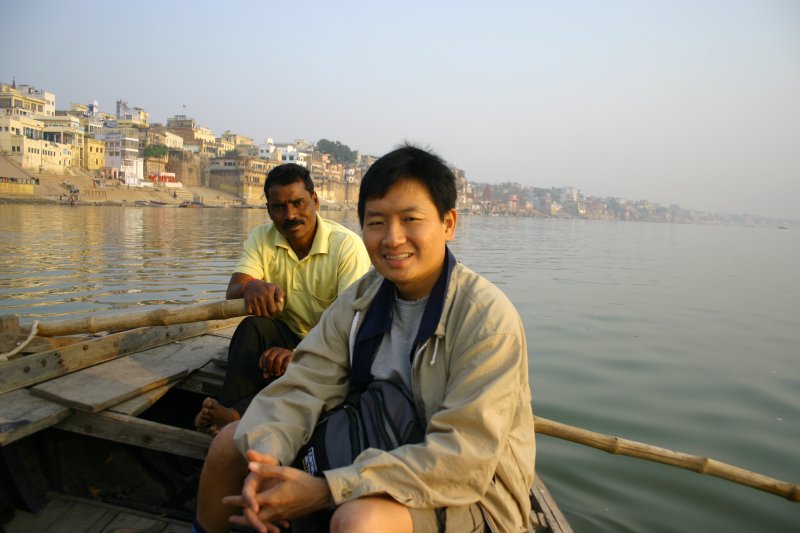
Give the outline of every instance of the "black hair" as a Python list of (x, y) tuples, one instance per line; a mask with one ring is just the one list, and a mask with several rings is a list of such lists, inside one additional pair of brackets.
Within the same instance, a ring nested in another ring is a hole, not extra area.
[(294, 163), (288, 163), (273, 168), (268, 174), (264, 186), (264, 194), (268, 201), (268, 191), (270, 187), (277, 185), (283, 186), (292, 184), (298, 181), (303, 181), (306, 189), (313, 197), (314, 189), (313, 181), (309, 172), (306, 168)]
[(380, 158), (371, 165), (361, 180), (358, 203), (358, 214), (360, 225), (363, 226), (366, 200), (384, 197), (391, 186), (403, 180), (415, 180), (425, 188), (436, 207), (442, 221), (447, 212), (455, 208), (457, 195), (456, 179), (453, 173), (441, 158), (432, 152), (406, 144)]

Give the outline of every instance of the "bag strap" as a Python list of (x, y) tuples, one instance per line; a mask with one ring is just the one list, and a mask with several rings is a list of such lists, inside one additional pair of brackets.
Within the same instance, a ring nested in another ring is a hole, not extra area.
[[(351, 367), (351, 387), (359, 391), (365, 390), (372, 378), (371, 369), (375, 354), (386, 332), (390, 330), (392, 324), (395, 293), (395, 285), (388, 280), (384, 279), (358, 331), (353, 348)], [(449, 247), (445, 246), (445, 264), (433, 288), (425, 308), (409, 358), (413, 360), (414, 353), (418, 345), (434, 335), (443, 311), (452, 272), (457, 262)]]

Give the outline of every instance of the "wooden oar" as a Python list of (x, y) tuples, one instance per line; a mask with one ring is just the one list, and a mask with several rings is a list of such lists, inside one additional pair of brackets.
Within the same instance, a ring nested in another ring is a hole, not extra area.
[(621, 438), (594, 432), (536, 416), (534, 417), (535, 432), (603, 450), (613, 454), (624, 455), (674, 466), (717, 477), (784, 497), (789, 500), (796, 502), (800, 501), (800, 485), (779, 480), (706, 457), (693, 455)]
[(112, 330), (124, 330), (149, 326), (163, 326), (200, 321), (224, 319), (247, 315), (244, 299), (234, 300), (224, 300), (186, 306), (179, 306), (172, 308), (161, 308), (141, 311), (140, 310), (105, 316), (95, 316), (91, 317), (38, 323), (37, 335), (47, 337), (85, 333), (94, 333)]

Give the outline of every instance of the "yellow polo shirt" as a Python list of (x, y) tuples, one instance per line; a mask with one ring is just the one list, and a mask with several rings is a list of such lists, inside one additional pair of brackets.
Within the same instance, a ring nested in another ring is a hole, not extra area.
[(354, 232), (337, 223), (325, 220), (316, 214), (317, 228), (311, 250), (307, 256), (299, 260), (286, 239), (271, 222), (253, 230), (244, 244), (244, 250), (234, 271), (276, 284), (285, 292), (284, 311), (275, 317), (283, 321), (301, 338), (318, 323), (323, 312), (336, 298), (343, 291), (370, 268), (370, 260), (361, 238)]

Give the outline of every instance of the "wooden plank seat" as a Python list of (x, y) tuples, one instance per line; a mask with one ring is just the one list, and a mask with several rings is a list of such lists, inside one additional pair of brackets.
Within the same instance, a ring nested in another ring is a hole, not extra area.
[[(6, 377), (5, 386), (14, 389), (0, 395), (0, 445), (5, 445), (57, 424), (60, 428), (196, 458), (203, 458), (210, 439), (206, 434), (133, 418), (153, 405), (175, 385), (188, 390), (193, 389), (177, 382), (182, 376), (190, 376), (187, 380), (206, 384), (203, 393), (217, 393), (224, 377), (224, 370), (209, 360), (226, 361), (229, 339), (239, 319), (152, 328), (160, 330), (157, 335), (135, 336), (140, 342), (139, 348), (146, 348), (150, 338), (160, 342), (167, 338), (170, 342), (131, 355), (119, 356), (120, 336), (112, 360), (86, 368), (68, 353), (69, 362), (58, 373), (61, 377), (41, 382), (29, 388), (19, 388), (20, 380)], [(79, 343), (80, 357), (85, 352), (98, 353), (96, 346)], [(177, 342), (173, 339), (182, 332), (191, 333), (194, 337)], [(198, 332), (206, 332), (210, 330), (218, 334), (197, 336)], [(105, 341), (102, 346), (107, 348), (113, 345)], [(81, 369), (71, 372), (70, 365)], [(19, 364), (20, 359), (5, 364)], [(35, 366), (37, 362), (30, 360), (27, 364)], [(86, 414), (103, 415), (93, 417)]]
[(187, 375), (208, 363), (210, 355), (227, 349), (227, 339), (215, 336), (194, 337), (186, 340), (137, 353), (60, 377), (34, 386), (30, 389), (33, 394), (82, 411), (98, 412)]

